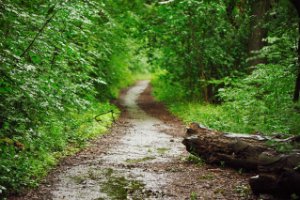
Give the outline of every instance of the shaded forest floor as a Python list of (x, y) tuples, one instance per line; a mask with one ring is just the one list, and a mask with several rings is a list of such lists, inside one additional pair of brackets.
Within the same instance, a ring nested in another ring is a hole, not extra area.
[(148, 81), (141, 81), (122, 93), (118, 103), (123, 112), (120, 118), (111, 129), (110, 133), (92, 142), (89, 147), (75, 155), (64, 159), (47, 177), (37, 190), (33, 190), (20, 197), (11, 197), (10, 200), (39, 199), (84, 199), (88, 200), (97, 199), (180, 199), (255, 199), (251, 193), (248, 183), (248, 179), (251, 174), (245, 174), (228, 168), (207, 165), (199, 159), (191, 156), (187, 153), (184, 146), (181, 142), (185, 133), (183, 124), (169, 113), (161, 103), (156, 103), (151, 95), (151, 88)]

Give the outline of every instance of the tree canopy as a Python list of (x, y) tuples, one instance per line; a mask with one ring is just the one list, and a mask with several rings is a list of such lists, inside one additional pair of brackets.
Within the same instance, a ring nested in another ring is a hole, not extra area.
[[(96, 114), (118, 110), (109, 102), (118, 96), (119, 90), (133, 83), (136, 79), (136, 75), (150, 72), (154, 74), (154, 94), (158, 100), (164, 101), (174, 113), (189, 121), (201, 119), (207, 125), (220, 130), (244, 132), (255, 132), (289, 134), (300, 134), (300, 116), (299, 93), (300, 89), (299, 10), (299, 2), (283, 0), (120, 0), (47, 0), (0, 0), (0, 179), (0, 195), (18, 191), (22, 187), (35, 186), (48, 168), (56, 162), (60, 156), (55, 156), (55, 152), (63, 152), (70, 143), (80, 144), (94, 136), (99, 130), (88, 128), (95, 125), (93, 119)], [(105, 129), (103, 123), (99, 129)]]

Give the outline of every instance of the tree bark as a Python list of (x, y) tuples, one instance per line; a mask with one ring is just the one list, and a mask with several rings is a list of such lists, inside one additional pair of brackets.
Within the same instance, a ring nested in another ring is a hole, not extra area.
[[(265, 141), (272, 140), (285, 144), (288, 143), (293, 144), (300, 143), (300, 136), (283, 139), (272, 138), (260, 135), (255, 135), (217, 132), (201, 126), (193, 122), (187, 130), (187, 136), (183, 141), (183, 143), (186, 147), (187, 151), (206, 160), (206, 163), (213, 164), (223, 165), (237, 169), (243, 169), (247, 171), (253, 171), (258, 172), (259, 176), (254, 177), (249, 181), (254, 193), (268, 193), (277, 194), (278, 190), (283, 195), (289, 195), (293, 193), (300, 194), (300, 174), (298, 169), (300, 164), (300, 150), (295, 150), (290, 153), (283, 154), (278, 152), (266, 145)], [(294, 183), (296, 187), (288, 187), (288, 182)], [(264, 180), (271, 180), (275, 180), (271, 182)]]
[[(269, 0), (254, 0), (251, 6), (252, 13), (251, 28), (251, 35), (249, 43), (249, 53), (250, 57), (254, 56), (256, 52), (260, 50), (265, 46), (265, 42), (262, 40), (267, 36), (267, 32), (266, 30), (263, 26), (265, 19), (266, 14), (270, 8), (270, 4)], [(264, 63), (266, 62), (264, 58), (254, 58), (249, 61), (250, 66), (255, 66), (259, 64)]]
[(297, 76), (295, 85), (294, 96), (293, 98), (294, 102), (298, 102), (299, 101), (300, 91), (300, 1), (298, 0), (292, 0), (292, 2), (297, 11), (298, 15), (298, 25), (299, 23), (298, 29), (299, 33), (298, 40), (298, 55), (297, 72)]
[(227, 3), (226, 11), (227, 15), (227, 17), (229, 21), (232, 25), (233, 27), (237, 28), (237, 23), (236, 25), (235, 19), (233, 15), (233, 12), (237, 2), (235, 1), (237, 0), (229, 0)]
[[(300, 40), (299, 38), (298, 47), (298, 70), (297, 70), (298, 72), (296, 80), (294, 94), (293, 101), (295, 102), (299, 102), (300, 90)], [(299, 24), (299, 30), (300, 28), (300, 22)]]
[(272, 174), (261, 174), (250, 178), (249, 182), (252, 190), (254, 194), (262, 194), (260, 193), (268, 194), (272, 194), (283, 198), (286, 199), (292, 195), (292, 194), (296, 194), (299, 195), (300, 191), (300, 173), (295, 171), (286, 171), (284, 172), (276, 175)]

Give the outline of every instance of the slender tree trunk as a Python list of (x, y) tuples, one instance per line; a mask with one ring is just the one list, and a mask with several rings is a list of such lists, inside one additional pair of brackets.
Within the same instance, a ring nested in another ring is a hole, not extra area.
[[(298, 68), (297, 72), (298, 71), (297, 77), (295, 85), (294, 96), (293, 100), (295, 101), (293, 102), (297, 102), (299, 101), (300, 91), (300, 37), (298, 40), (298, 62), (297, 64)], [(299, 21), (299, 36), (300, 34), (300, 19)]]
[(188, 10), (188, 23), (189, 33), (187, 36), (187, 52), (189, 56), (187, 58), (188, 74), (188, 80), (189, 90), (192, 100), (194, 97), (194, 93), (195, 87), (194, 89), (193, 69), (193, 63), (192, 54), (193, 50), (194, 28), (193, 20), (192, 19), (193, 15), (192, 8), (189, 7)]
[(292, 0), (292, 2), (294, 5), (297, 11), (298, 15), (298, 21), (299, 25), (298, 28), (299, 32), (298, 41), (298, 58), (297, 69), (298, 67), (297, 72), (297, 77), (295, 85), (294, 96), (293, 100), (295, 101), (293, 102), (297, 102), (299, 101), (300, 91), (300, 4), (299, 0)]
[[(202, 42), (196, 47), (198, 50), (198, 57), (196, 61), (198, 62), (197, 64), (199, 67), (200, 80), (202, 81), (202, 85), (199, 86), (202, 88), (202, 92), (203, 100), (208, 103), (209, 102), (208, 85), (207, 81), (211, 78), (208, 70), (206, 70), (206, 66), (203, 59), (204, 57), (203, 52), (203, 48), (201, 45), (205, 44), (205, 38), (207, 38), (208, 29), (204, 29), (202, 34), (198, 40)], [(206, 5), (205, 7), (205, 15), (209, 16), (208, 15), (208, 10)]]
[[(270, 3), (269, 0), (254, 0), (251, 6), (252, 12), (251, 29), (251, 35), (249, 43), (249, 55), (253, 55), (253, 52), (259, 51), (260, 50), (264, 47), (265, 43), (263, 40), (267, 35), (267, 31), (266, 30), (263, 26), (265, 20), (265, 16), (268, 11), (270, 7)], [(261, 58), (256, 58), (249, 61), (250, 66), (254, 66), (258, 64), (265, 63), (265, 59)]]
[(227, 17), (229, 21), (232, 25), (233, 26), (236, 28), (237, 28), (237, 23), (236, 25), (235, 19), (233, 15), (233, 12), (237, 2), (235, 1), (237, 0), (229, 0), (227, 4), (226, 10), (227, 16)]

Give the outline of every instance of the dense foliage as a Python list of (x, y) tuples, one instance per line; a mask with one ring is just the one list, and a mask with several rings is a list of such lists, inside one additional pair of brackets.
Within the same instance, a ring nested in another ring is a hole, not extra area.
[[(17, 192), (24, 187), (35, 186), (60, 157), (78, 150), (87, 140), (103, 133), (112, 122), (111, 110), (117, 114), (117, 108), (110, 104), (110, 100), (117, 97), (119, 89), (132, 83), (136, 74), (146, 73), (150, 69), (155, 75), (153, 82), (155, 96), (166, 103), (175, 114), (187, 121), (198, 121), (213, 128), (226, 131), (300, 134), (300, 106), (297, 102), (297, 95), (300, 89), (300, 70), (297, 53), (299, 37), (299, 10), (295, 9), (296, 0), (144, 0), (77, 0), (34, 0), (30, 1), (18, 0), (0, 0), (0, 59), (1, 64), (0, 73), (0, 195)], [(102, 113), (100, 121), (95, 121), (94, 117)]]
[(139, 73), (144, 70), (141, 66), (145, 63), (144, 54), (138, 50), (143, 42), (131, 37), (138, 31), (125, 26), (138, 26), (140, 20), (129, 10), (130, 2), (120, 10), (121, 2), (92, 0), (86, 1), (52, 0), (47, 1), (41, 0), (26, 1), (20, 0), (0, 0), (0, 55), (1, 59), (0, 80), (0, 194), (17, 191), (24, 186), (35, 186), (37, 182), (56, 161), (61, 156), (73, 151), (87, 140), (104, 132), (106, 128), (112, 121), (110, 114), (101, 116), (103, 122), (95, 122), (94, 117), (99, 114), (113, 110), (117, 112), (116, 108), (107, 102), (112, 98), (117, 97), (119, 89), (128, 85), (134, 80), (134, 74)]
[[(297, 61), (297, 44), (299, 36), (298, 27), (299, 18), (293, 4), (288, 1), (270, 1), (266, 0), (250, 1), (232, 1), (180, 0), (158, 5), (156, 9), (157, 18), (161, 23), (152, 24), (159, 32), (157, 40), (163, 45), (157, 45), (161, 54), (157, 62), (160, 69), (154, 81), (155, 91), (157, 98), (168, 103), (172, 111), (186, 121), (199, 121), (213, 128), (226, 131), (246, 132), (281, 133), (299, 134), (300, 130), (299, 124), (300, 120), (299, 107), (293, 100), (296, 78), (299, 68)], [(207, 106), (208, 103), (219, 104), (216, 106)]]

